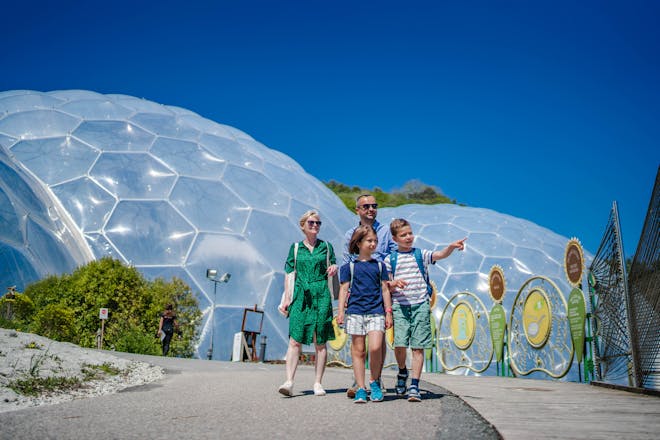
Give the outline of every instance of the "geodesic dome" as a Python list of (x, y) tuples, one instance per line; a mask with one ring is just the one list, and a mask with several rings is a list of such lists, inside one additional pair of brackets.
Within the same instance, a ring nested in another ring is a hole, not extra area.
[[(232, 274), (231, 282), (216, 286), (215, 327), (214, 359), (230, 359), (234, 333), (240, 331), (244, 308), (256, 305), (274, 312), (282, 289), (284, 261), (291, 241), (302, 239), (297, 219), (308, 209), (318, 209), (324, 221), (321, 237), (339, 246), (342, 235), (352, 222), (352, 216), (335, 195), (288, 156), (268, 148), (237, 129), (216, 123), (189, 111), (123, 95), (102, 95), (94, 92), (73, 90), (51, 92), (15, 91), (0, 93), (0, 161), (1, 243), (3, 270), (2, 283), (23, 285), (47, 275), (68, 271), (92, 259), (110, 255), (134, 266), (149, 278), (177, 276), (187, 282), (197, 294), (206, 317), (198, 353), (204, 356), (210, 341), (210, 313), (216, 285), (205, 277), (208, 267)], [(269, 335), (269, 354), (282, 354), (288, 337), (286, 322), (275, 313), (266, 313), (263, 332)]]
[(465, 290), (477, 294), (488, 305), (492, 303), (489, 295), (488, 276), (492, 266), (497, 265), (502, 268), (506, 279), (506, 289), (502, 305), (508, 310), (519, 288), (533, 275), (542, 275), (548, 277), (567, 293), (572, 289), (566, 279), (563, 266), (564, 252), (568, 239), (526, 220), (483, 208), (473, 208), (456, 205), (407, 205), (401, 207), (380, 209), (378, 214), (380, 221), (389, 223), (393, 218), (405, 218), (410, 222), (415, 236), (415, 246), (428, 249), (439, 250), (454, 241), (468, 236), (465, 252), (454, 252), (449, 258), (440, 260), (429, 267), (429, 275), (436, 285), (444, 301), (454, 294)]
[[(429, 266), (429, 277), (436, 284), (438, 293), (437, 306), (432, 310), (438, 323), (445, 305), (453, 296), (462, 292), (470, 292), (480, 300), (487, 311), (495, 304), (489, 293), (489, 272), (494, 265), (502, 269), (505, 279), (505, 291), (501, 302), (508, 318), (518, 292), (529, 279), (536, 276), (545, 277), (555, 284), (566, 299), (572, 288), (567, 279), (564, 267), (564, 254), (568, 239), (527, 220), (500, 213), (489, 209), (464, 207), (456, 205), (408, 205), (395, 208), (379, 209), (379, 221), (388, 223), (395, 218), (405, 218), (410, 222), (415, 236), (415, 246), (433, 250), (440, 250), (455, 240), (468, 237), (465, 252), (455, 251), (449, 257)], [(497, 374), (494, 361), (486, 373)], [(567, 378), (577, 380), (576, 372), (571, 370)], [(544, 374), (532, 373), (531, 377), (544, 378)], [(572, 344), (562, 337), (558, 344)], [(593, 257), (585, 251), (585, 256), (588, 261)], [(465, 374), (464, 368), (457, 371)], [(562, 360), (570, 364), (570, 359)]]
[[(177, 276), (190, 285), (200, 301), (204, 319), (197, 355), (204, 358), (214, 334), (214, 359), (230, 359), (234, 333), (240, 331), (244, 308), (256, 305), (265, 311), (263, 334), (268, 336), (267, 357), (283, 358), (288, 340), (288, 322), (275, 311), (283, 286), (283, 265), (291, 242), (302, 239), (297, 219), (308, 209), (318, 209), (324, 221), (320, 237), (331, 242), (341, 260), (344, 232), (357, 223), (357, 217), (320, 181), (306, 173), (293, 159), (256, 141), (242, 131), (205, 119), (190, 111), (124, 95), (104, 95), (93, 92), (75, 90), (50, 92), (14, 91), (0, 93), (0, 262), (0, 282), (20, 288), (49, 274), (68, 272), (92, 259), (110, 255), (136, 267), (148, 278)], [(387, 223), (396, 216), (410, 219), (420, 247), (435, 249), (468, 235), (468, 250), (441, 261), (428, 272), (442, 292), (441, 302), (463, 289), (487, 296), (487, 275), (493, 263), (503, 267), (508, 281), (505, 301), (512, 301), (517, 287), (531, 274), (546, 275), (568, 290), (563, 274), (563, 252), (567, 239), (527, 221), (488, 210), (451, 205), (407, 206), (379, 210), (379, 221)], [(216, 285), (205, 277), (208, 267), (232, 274), (229, 283)]]

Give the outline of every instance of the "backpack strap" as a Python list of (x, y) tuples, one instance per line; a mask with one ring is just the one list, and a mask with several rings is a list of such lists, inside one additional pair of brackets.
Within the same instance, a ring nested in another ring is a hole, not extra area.
[(349, 262), (350, 276), (350, 280), (349, 293), (352, 289), (353, 284), (354, 268), (354, 263), (352, 260), (351, 262)]
[[(427, 292), (430, 296), (432, 293), (432, 288), (430, 282), (426, 265), (424, 263), (421, 249), (417, 248), (413, 248), (413, 253), (421, 274), (426, 283), (427, 287)], [(397, 260), (398, 256), (398, 250), (393, 250), (390, 254), (390, 259), (392, 278), (394, 278), (395, 274)]]
[(300, 243), (296, 242), (294, 244), (294, 271), (296, 270), (297, 254), (299, 246), (299, 244)]
[(426, 283), (427, 287), (427, 292), (430, 296), (432, 293), (432, 289), (429, 278), (427, 267), (423, 262), (422, 253), (421, 249), (417, 248), (414, 248), (414, 255), (420, 271)]
[(397, 250), (393, 250), (390, 254), (390, 260), (392, 277), (393, 279), (395, 273), (398, 255), (398, 251)]

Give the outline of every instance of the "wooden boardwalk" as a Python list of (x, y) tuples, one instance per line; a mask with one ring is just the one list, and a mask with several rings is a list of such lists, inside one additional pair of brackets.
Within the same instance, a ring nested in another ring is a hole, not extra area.
[(660, 439), (660, 397), (584, 384), (551, 380), (537, 380), (518, 378), (458, 376), (443, 374), (423, 373), (422, 380), (441, 386), (458, 396), (471, 406), (493, 425), (506, 440), (528, 439)]

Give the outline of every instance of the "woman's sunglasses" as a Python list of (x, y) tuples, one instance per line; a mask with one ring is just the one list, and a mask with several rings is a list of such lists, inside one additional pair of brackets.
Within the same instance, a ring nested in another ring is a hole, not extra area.
[(320, 227), (322, 224), (322, 222), (321, 221), (317, 221), (309, 220), (308, 219), (307, 224), (311, 227), (315, 225), (316, 225)]

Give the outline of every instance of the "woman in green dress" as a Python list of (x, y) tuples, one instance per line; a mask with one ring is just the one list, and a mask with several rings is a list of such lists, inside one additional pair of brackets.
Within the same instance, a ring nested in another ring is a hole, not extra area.
[(288, 396), (293, 395), (293, 383), (303, 344), (314, 344), (316, 352), (314, 394), (321, 397), (326, 394), (321, 384), (327, 357), (326, 342), (335, 339), (332, 323), (333, 314), (331, 295), (328, 285), (328, 277), (335, 275), (338, 269), (333, 248), (330, 243), (317, 238), (322, 223), (319, 214), (315, 211), (307, 211), (300, 219), (300, 227), (306, 239), (298, 243), (297, 254), (294, 259), (294, 244), (291, 245), (285, 267), (286, 274), (296, 270), (296, 278), (292, 302), (288, 305), (289, 321), (289, 342), (286, 358), (286, 380), (277, 390), (282, 394)]

